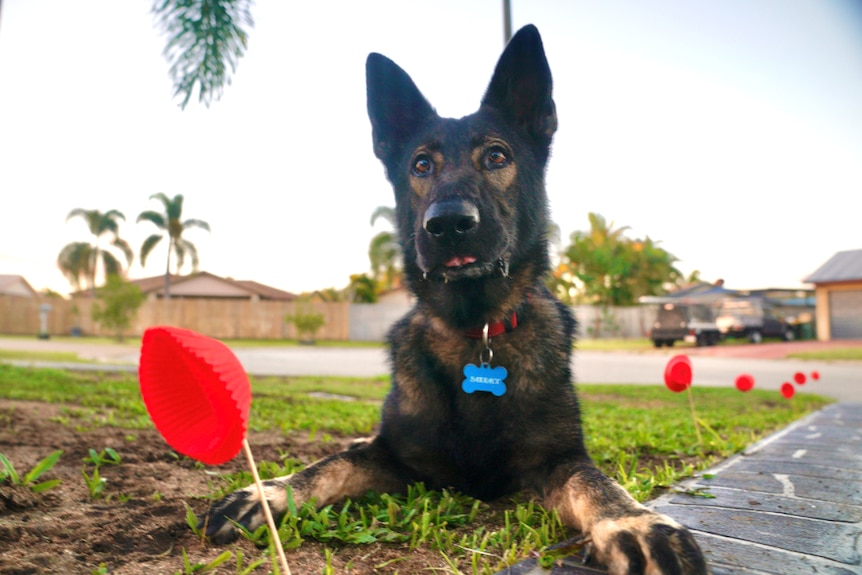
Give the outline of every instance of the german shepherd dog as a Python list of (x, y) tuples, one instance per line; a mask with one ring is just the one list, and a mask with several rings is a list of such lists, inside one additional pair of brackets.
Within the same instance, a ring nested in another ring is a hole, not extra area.
[[(403, 492), (411, 482), (422, 482), (431, 489), (452, 488), (485, 501), (530, 488), (571, 527), (582, 532), (591, 545), (591, 555), (613, 574), (707, 574), (702, 552), (688, 530), (671, 519), (639, 505), (620, 486), (597, 469), (586, 452), (570, 367), (575, 321), (570, 311), (546, 290), (542, 280), (550, 266), (547, 241), (548, 209), (543, 177), (557, 123), (550, 71), (537, 28), (528, 25), (515, 35), (500, 58), (478, 111), (461, 119), (440, 118), (404, 70), (383, 55), (371, 53), (367, 60), (367, 101), (375, 154), (382, 162), (395, 193), (398, 228), (407, 283), (417, 299), (415, 307), (388, 332), (393, 385), (384, 403), (378, 435), (345, 451), (319, 461), (297, 473), (265, 482), (266, 496), (276, 514), (286, 513), (288, 485), (296, 505), (313, 498), (319, 506), (375, 492)], [(206, 534), (218, 543), (234, 538), (233, 521), (253, 530), (265, 520), (253, 485), (219, 500), (208, 514)]]

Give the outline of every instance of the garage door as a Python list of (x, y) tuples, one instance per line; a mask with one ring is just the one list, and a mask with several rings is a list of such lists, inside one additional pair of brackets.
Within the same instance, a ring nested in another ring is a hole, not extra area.
[(831, 335), (832, 339), (862, 339), (862, 290), (853, 290), (849, 291), (838, 291), (830, 292), (830, 315)]

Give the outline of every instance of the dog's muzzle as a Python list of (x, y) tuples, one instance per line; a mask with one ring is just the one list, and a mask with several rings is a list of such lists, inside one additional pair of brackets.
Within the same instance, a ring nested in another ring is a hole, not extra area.
[(477, 229), (480, 221), (479, 209), (472, 203), (462, 199), (452, 199), (435, 202), (426, 211), (423, 223), (423, 229), (432, 237), (439, 240), (445, 239), (451, 240), (465, 236)]

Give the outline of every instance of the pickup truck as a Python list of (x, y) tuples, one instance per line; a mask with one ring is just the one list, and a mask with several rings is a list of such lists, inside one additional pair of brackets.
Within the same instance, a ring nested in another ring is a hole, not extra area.
[(721, 338), (719, 330), (714, 318), (714, 307), (707, 304), (681, 303), (664, 303), (658, 309), (655, 321), (650, 333), (650, 337), (656, 349), (663, 346), (672, 347), (676, 341), (684, 341), (694, 343), (698, 346), (714, 345), (719, 342)]
[(777, 337), (787, 341), (793, 340), (795, 335), (791, 325), (781, 317), (774, 312), (768, 301), (763, 298), (752, 297), (724, 300), (715, 321), (723, 337), (736, 338), (746, 338), (753, 343), (761, 343), (764, 337)]

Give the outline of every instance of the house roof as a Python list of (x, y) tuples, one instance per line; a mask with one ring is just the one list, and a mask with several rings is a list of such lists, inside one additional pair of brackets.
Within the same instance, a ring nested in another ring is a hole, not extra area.
[(36, 291), (26, 280), (23, 276), (10, 274), (0, 274), (0, 294), (21, 295), (28, 293), (33, 296), (37, 295)]
[[(291, 301), (296, 299), (297, 295), (257, 282), (248, 280), (240, 281), (215, 275), (204, 271), (185, 275), (170, 275), (171, 294), (181, 297), (206, 298), (249, 298), (256, 296), (263, 300)], [(163, 295), (164, 287), (164, 275), (128, 280), (133, 284), (138, 286), (144, 294)]]
[(838, 252), (819, 268), (814, 272), (802, 281), (813, 284), (860, 280), (862, 280), (862, 249), (852, 250)]
[(230, 280), (240, 285), (257, 294), (262, 299), (290, 301), (296, 299), (296, 294), (288, 292), (250, 280)]
[(643, 296), (638, 300), (642, 303), (663, 304), (663, 303), (702, 304), (707, 304), (714, 303), (724, 298), (736, 296), (740, 293), (734, 290), (729, 290), (723, 287), (723, 282), (717, 283), (700, 282), (692, 285), (686, 286), (672, 293), (662, 296)]

